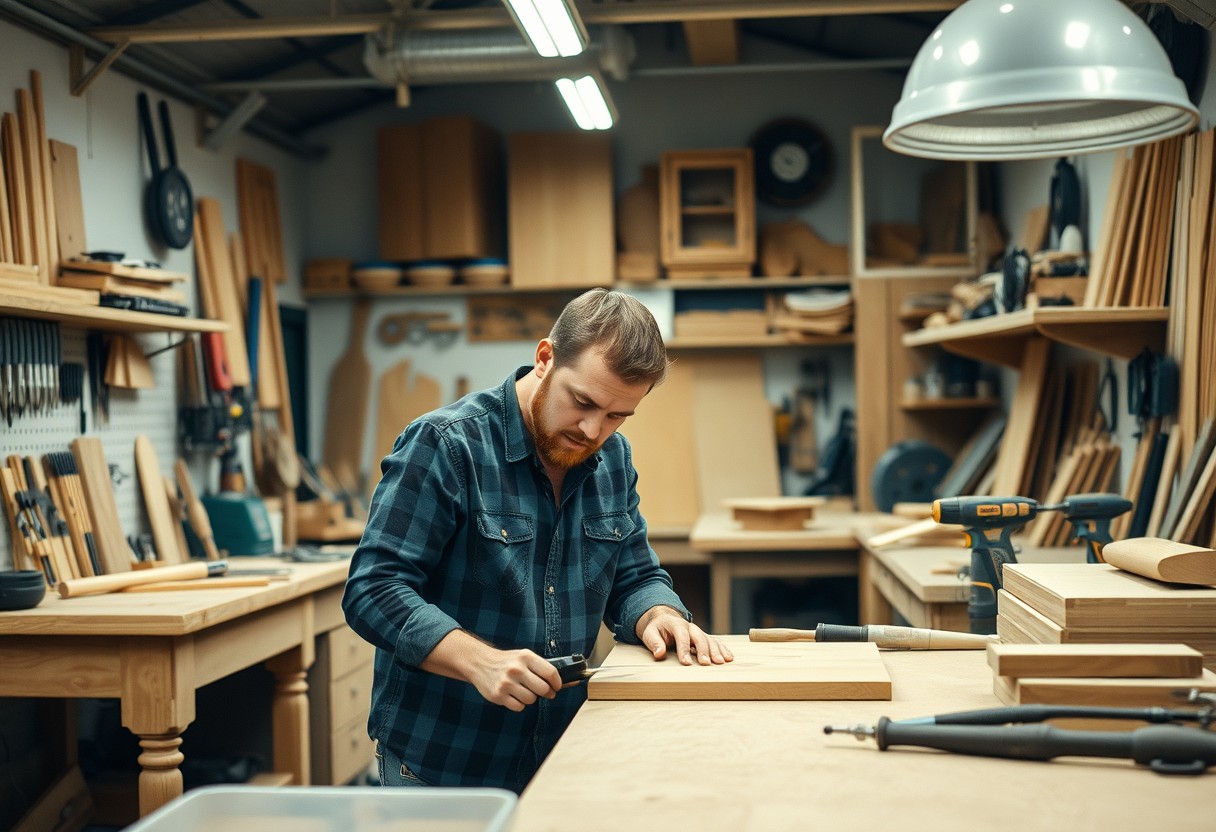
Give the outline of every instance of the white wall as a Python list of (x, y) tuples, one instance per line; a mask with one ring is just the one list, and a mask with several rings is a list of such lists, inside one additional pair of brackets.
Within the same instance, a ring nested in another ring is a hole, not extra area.
[[(41, 72), (48, 137), (77, 146), (88, 249), (122, 251), (129, 256), (158, 262), (169, 269), (194, 276), (193, 246), (181, 251), (163, 248), (148, 235), (143, 218), (142, 196), (149, 174), (135, 103), (140, 89), (148, 91), (154, 110), (162, 95), (111, 69), (103, 74), (80, 99), (70, 96), (67, 49), (0, 21), (0, 110), (15, 111), (14, 89), (30, 87), (30, 69)], [(195, 197), (215, 197), (221, 204), (227, 230), (238, 230), (235, 160), (242, 156), (272, 169), (276, 173), (288, 273), (299, 274), (306, 230), (305, 163), (246, 134), (238, 134), (218, 153), (199, 147), (196, 141), (194, 108), (168, 97), (179, 164), (191, 184)], [(113, 391), (109, 424), (97, 426), (90, 417), (88, 433), (102, 437), (108, 460), (127, 476), (115, 488), (124, 531), (129, 534), (148, 532), (134, 477), (133, 448), (135, 434), (144, 433), (154, 441), (163, 472), (169, 473), (179, 452), (176, 442), (176, 362), (173, 350), (152, 358), (157, 387), (142, 392)], [(28, 455), (67, 450), (68, 443), (79, 434), (79, 420), (74, 408), (61, 408), (47, 417), (18, 419), (11, 429), (0, 422), (0, 452)], [(190, 459), (197, 486), (215, 489), (215, 471), (207, 456), (195, 454)], [(181, 337), (155, 334), (138, 337), (146, 352), (177, 342)], [(64, 333), (65, 350), (83, 352), (83, 332), (68, 330)], [(0, 569), (11, 564), (6, 522), (0, 536)], [(298, 281), (281, 290), (282, 299), (289, 302), (300, 298)], [(185, 285), (192, 309), (197, 309), (197, 292), (192, 282)], [(166, 164), (163, 141), (160, 146), (162, 164)]]

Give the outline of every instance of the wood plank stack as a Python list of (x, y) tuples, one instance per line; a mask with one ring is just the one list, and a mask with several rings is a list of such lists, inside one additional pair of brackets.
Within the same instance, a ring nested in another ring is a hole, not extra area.
[(1175, 200), (1186, 138), (1176, 137), (1119, 152), (1114, 167), (1099, 245), (1086, 294), (1085, 305), (1103, 307), (1157, 307), (1165, 305), (1168, 266), (1176, 216)]
[[(1203, 668), (1201, 652), (1182, 644), (991, 644), (987, 649), (988, 662), (994, 673), (994, 693), (1007, 705), (1027, 704), (1123, 707), (1177, 707), (1183, 704), (1175, 695), (1175, 691), (1195, 689), (1206, 691), (1216, 690), (1216, 673)], [(1129, 730), (1142, 726), (1144, 722), (1128, 720), (1103, 720), (1101, 728)], [(1097, 728), (1091, 720), (1079, 720), (1075, 727)]]
[(1104, 564), (1074, 564), (1008, 564), (1003, 571), (1004, 587), (999, 594), (998, 632), (1003, 642), (1049, 644), (1184, 644), (1204, 654), (1204, 665), (1216, 669), (1216, 588), (1200, 588), (1163, 583)]
[(854, 304), (851, 290), (846, 289), (814, 289), (801, 292), (786, 293), (780, 300), (771, 295), (770, 314), (774, 329), (790, 334), (807, 336), (840, 334), (852, 328), (854, 312)]

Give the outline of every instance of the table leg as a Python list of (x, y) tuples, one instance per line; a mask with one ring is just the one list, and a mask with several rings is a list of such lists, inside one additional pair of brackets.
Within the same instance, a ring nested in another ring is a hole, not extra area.
[(142, 753), (137, 757), (142, 769), (139, 778), (139, 800), (141, 817), (149, 813), (179, 796), (183, 793), (183, 780), (180, 768), (185, 756), (178, 750), (181, 744), (181, 734), (166, 733), (162, 734), (138, 734)]
[(315, 660), (313, 605), (307, 604), (301, 607), (301, 625), (303, 636), (300, 646), (265, 661), (265, 666), (274, 674), (276, 683), (273, 706), (273, 754), (275, 771), (292, 773), (294, 785), (311, 785), (310, 735), (307, 672)]
[(711, 564), (711, 604), (712, 630), (714, 634), (731, 634), (731, 612), (732, 567), (731, 555), (723, 553), (713, 553)]
[(183, 788), (180, 766), (185, 758), (179, 749), (182, 733), (195, 717), (194, 642), (188, 638), (142, 639), (133, 638), (120, 642), (121, 703), (122, 723), (138, 737), (142, 752), (138, 758), (142, 770), (139, 776), (139, 800), (141, 817), (181, 795)]
[(864, 624), (886, 625), (892, 623), (892, 607), (873, 582), (873, 570), (875, 565), (873, 555), (863, 547), (859, 553), (858, 589), (859, 593), (859, 623)]

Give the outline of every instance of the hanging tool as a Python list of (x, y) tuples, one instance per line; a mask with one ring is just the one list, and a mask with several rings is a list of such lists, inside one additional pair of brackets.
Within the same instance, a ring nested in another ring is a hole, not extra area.
[(1069, 496), (1061, 503), (1039, 507), (1039, 511), (1060, 511), (1073, 526), (1076, 536), (1086, 548), (1088, 563), (1105, 563), (1102, 553), (1103, 546), (1113, 541), (1110, 532), (1110, 521), (1132, 509), (1133, 503), (1120, 495), (1109, 493), (1087, 493)]
[(995, 618), (997, 611), (997, 591), (1002, 587), (1002, 569), (1006, 563), (1017, 563), (1010, 537), (1012, 531), (1033, 519), (1039, 510), (1037, 500), (1021, 497), (997, 497), (965, 496), (939, 499), (933, 502), (932, 517), (940, 524), (957, 524), (963, 526), (967, 544), (971, 549), (970, 581), (971, 585), (968, 607), (972, 633), (987, 634), (995, 632)]
[(851, 626), (819, 623), (814, 630), (779, 628), (753, 628), (749, 630), (749, 640), (755, 642), (811, 641), (818, 642), (873, 642), (880, 648), (905, 650), (916, 649), (952, 650), (957, 649), (985, 649), (993, 640), (993, 636), (920, 628), (874, 625)]
[(1047, 725), (932, 724), (919, 720), (893, 721), (882, 716), (875, 726), (824, 726), (825, 734), (848, 733), (860, 740), (874, 738), (880, 751), (899, 745), (926, 747), (970, 755), (1017, 759), (1048, 760), (1064, 756), (1080, 756), (1130, 759), (1161, 774), (1178, 775), (1197, 775), (1216, 764), (1216, 734), (1205, 730), (1177, 725), (1155, 725), (1130, 731), (1093, 731), (1062, 729)]

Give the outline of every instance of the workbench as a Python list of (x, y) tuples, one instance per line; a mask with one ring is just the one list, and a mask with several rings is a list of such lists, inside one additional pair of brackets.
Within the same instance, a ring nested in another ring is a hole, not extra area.
[(871, 739), (863, 743), (845, 735), (824, 736), (824, 725), (874, 724), (879, 716), (903, 718), (999, 705), (983, 651), (935, 652), (884, 652), (883, 657), (894, 685), (892, 701), (715, 702), (697, 701), (630, 702), (592, 701), (586, 703), (520, 799), (512, 832), (555, 832), (636, 829), (694, 829), (700, 832), (768, 832), (772, 830), (894, 830), (946, 832), (1067, 829), (1071, 832), (1162, 829), (1178, 832), (1210, 830), (1216, 817), (1216, 771), (1197, 777), (1166, 777), (1124, 761), (1071, 758), (1051, 763), (983, 758), (906, 747), (880, 752)]
[[(855, 576), (859, 574), (857, 529), (870, 526), (875, 520), (875, 515), (861, 513), (821, 511), (800, 530), (756, 531), (743, 529), (727, 512), (708, 512), (699, 517), (689, 536), (690, 549), (709, 556), (711, 591), (711, 631), (717, 633), (732, 633), (731, 617), (732, 582), (736, 578), (790, 578)], [(865, 604), (865, 593), (860, 591), (860, 620), (870, 622)]]
[[(264, 587), (109, 594), (62, 599), (51, 593), (33, 610), (0, 613), (0, 697), (119, 698), (123, 725), (139, 738), (139, 803), (142, 816), (182, 793), (180, 735), (195, 718), (195, 690), (235, 672), (264, 662), (276, 681), (272, 712), (274, 769), (291, 774), (294, 784), (310, 783), (308, 686), (306, 676), (315, 656), (314, 637), (345, 626), (339, 605), (350, 562), (345, 560), (320, 564), (291, 564), (291, 577)], [(232, 568), (284, 567), (284, 561), (258, 558), (233, 558)]]
[[(861, 617), (862, 624), (888, 624), (892, 622), (892, 611), (897, 611), (910, 626), (969, 632), (971, 626), (967, 610), (970, 586), (957, 577), (957, 566), (970, 565), (970, 550), (961, 546), (920, 546), (900, 544), (874, 548), (864, 542), (872, 533), (859, 527), (858, 539), (861, 551), (861, 592), (870, 615)], [(1080, 545), (1069, 547), (1024, 547), (1017, 554), (1018, 561), (1026, 563), (1067, 562), (1085, 562), (1086, 552)]]

